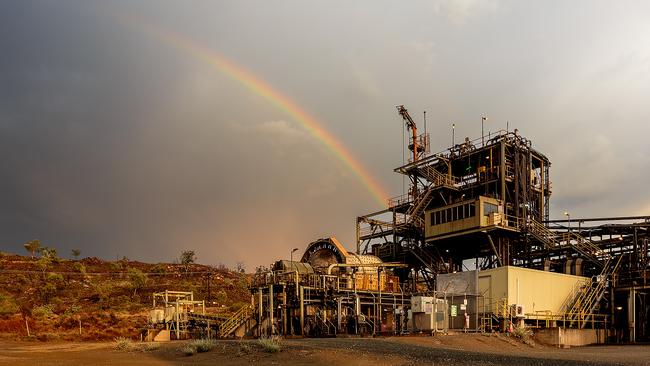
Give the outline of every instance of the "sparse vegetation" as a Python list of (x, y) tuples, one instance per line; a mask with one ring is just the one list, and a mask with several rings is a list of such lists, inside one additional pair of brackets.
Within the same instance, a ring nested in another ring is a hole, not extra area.
[[(248, 302), (250, 295), (246, 287), (248, 275), (227, 271), (219, 271), (215, 267), (193, 264), (189, 274), (184, 265), (167, 263), (150, 264), (133, 261), (107, 261), (91, 257), (80, 260), (52, 260), (52, 252), (47, 248), (44, 258), (31, 259), (28, 253), (24, 256), (8, 254), (0, 258), (0, 267), (11, 272), (0, 273), (0, 327), (8, 336), (27, 337), (31, 335), (36, 339), (83, 340), (112, 340), (121, 336), (139, 339), (139, 328), (147, 322), (143, 311), (151, 307), (151, 293), (166, 290), (194, 291), (196, 299), (210, 299), (210, 305), (226, 311), (240, 308), (232, 304)], [(156, 273), (154, 281), (147, 277), (146, 273)]]
[(147, 281), (147, 276), (140, 270), (136, 268), (128, 268), (128, 274), (130, 283), (133, 290), (133, 296), (137, 295), (137, 291), (145, 286)]
[(199, 353), (206, 352), (210, 351), (215, 345), (215, 341), (210, 339), (198, 339), (190, 342), (190, 345), (194, 346)]
[(195, 263), (196, 257), (195, 252), (192, 250), (186, 250), (181, 253), (180, 259), (180, 263), (184, 265), (188, 265), (194, 263)]
[(83, 263), (79, 262), (75, 262), (74, 264), (73, 262), (73, 268), (78, 272), (85, 275), (86, 273), (86, 268)]
[(188, 344), (180, 348), (180, 352), (186, 356), (190, 356), (194, 355), (197, 351), (195, 347), (194, 347), (189, 344)]
[(184, 266), (186, 274), (188, 272), (189, 272), (190, 265), (194, 263), (195, 263), (196, 257), (195, 252), (192, 250), (184, 250), (186, 251), (182, 251), (180, 258), (180, 263)]
[(281, 345), (282, 338), (278, 336), (272, 336), (268, 337), (263, 337), (258, 340), (258, 344), (262, 346), (263, 350), (267, 352), (272, 353), (280, 352), (282, 348), (282, 343)]
[(210, 339), (197, 339), (191, 341), (180, 349), (180, 352), (187, 356), (190, 356), (196, 353), (201, 353), (210, 351), (215, 346), (216, 342)]
[(248, 342), (240, 341), (238, 344), (238, 355), (248, 354), (253, 350)]
[(53, 307), (50, 303), (45, 305), (37, 306), (32, 310), (32, 315), (39, 318), (51, 316), (53, 315)]
[(72, 249), (71, 252), (72, 256), (76, 259), (78, 259), (78, 258), (81, 254), (81, 250), (77, 249)]
[(146, 343), (142, 343), (140, 347), (140, 350), (144, 352), (149, 352), (154, 351), (160, 349), (160, 345), (159, 343), (151, 342), (144, 342)]
[(33, 258), (34, 258), (35, 253), (39, 252), (41, 247), (40, 240), (35, 239), (24, 244), (25, 249), (30, 253), (32, 259)]
[(129, 351), (133, 350), (134, 346), (134, 343), (132, 339), (124, 337), (118, 337), (114, 339), (115, 344), (114, 347), (117, 350), (125, 351)]
[(524, 325), (520, 326), (513, 327), (512, 336), (519, 339), (524, 343), (528, 345), (534, 345), (532, 338), (533, 331)]
[(154, 265), (151, 269), (151, 273), (162, 274), (166, 273), (167, 271), (166, 265), (165, 265), (161, 263)]
[(52, 262), (56, 262), (58, 259), (57, 252), (56, 248), (53, 248), (44, 246), (39, 249), (39, 252), (41, 256), (41, 258), (46, 258), (50, 260)]
[(240, 273), (245, 273), (245, 263), (240, 261), (241, 262), (237, 262), (236, 267), (236, 271)]
[(20, 310), (18, 304), (16, 304), (15, 300), (8, 296), (0, 294), (0, 316), (10, 315), (14, 314)]

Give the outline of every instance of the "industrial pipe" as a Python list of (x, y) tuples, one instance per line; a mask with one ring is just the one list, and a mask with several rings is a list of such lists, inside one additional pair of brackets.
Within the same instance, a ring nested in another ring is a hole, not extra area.
[(341, 263), (335, 263), (328, 266), (327, 274), (331, 276), (331, 271), (336, 267), (352, 268), (359, 267), (399, 267), (404, 268), (409, 266), (407, 264), (399, 263), (375, 263), (363, 264)]

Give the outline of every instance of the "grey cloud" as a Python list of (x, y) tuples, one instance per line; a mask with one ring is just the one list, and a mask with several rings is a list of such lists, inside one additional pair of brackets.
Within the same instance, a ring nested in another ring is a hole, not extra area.
[(451, 141), (451, 123), (456, 123), (457, 138), (480, 135), (480, 116), (490, 117), (486, 129), (518, 128), (552, 159), (553, 215), (569, 210), (583, 216), (648, 213), (650, 199), (644, 195), (650, 153), (646, 140), (649, 130), (650, 55), (648, 51), (650, 7), (644, 2), (529, 2), (423, 1), (407, 3), (377, 2), (275, 2), (251, 1), (194, 2), (154, 1), (17, 1), (6, 4), (0, 14), (0, 238), (0, 250), (22, 252), (22, 242), (36, 238), (65, 252), (79, 246), (85, 254), (109, 257), (123, 255), (152, 261), (173, 259), (184, 248), (196, 249), (202, 262), (232, 264), (243, 259), (250, 268), (284, 255), (316, 238), (335, 234), (353, 249), (355, 216), (379, 209), (370, 194), (336, 157), (288, 114), (203, 61), (117, 21), (116, 14), (125, 14), (180, 34), (219, 53), (263, 79), (313, 115), (354, 154), (392, 195), (401, 194), (403, 180), (391, 170), (402, 162), (402, 124), (393, 106), (404, 103), (418, 120), (426, 109), (434, 150), (443, 150)]

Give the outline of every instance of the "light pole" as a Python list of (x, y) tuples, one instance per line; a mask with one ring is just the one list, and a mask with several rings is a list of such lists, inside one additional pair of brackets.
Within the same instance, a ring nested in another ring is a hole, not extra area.
[(572, 231), (571, 230), (571, 225), (570, 227), (571, 222), (570, 220), (570, 216), (569, 212), (565, 211), (564, 214), (567, 218), (568, 224), (568, 232)]
[(452, 147), (456, 146), (455, 145), (455, 123), (453, 123), (452, 126)]
[(484, 141), (484, 123), (487, 119), (487, 117), (482, 117), (481, 123), (482, 127), (482, 146), (485, 146)]
[(299, 250), (299, 248), (295, 248), (291, 250), (290, 257), (290, 261), (293, 262), (293, 253)]

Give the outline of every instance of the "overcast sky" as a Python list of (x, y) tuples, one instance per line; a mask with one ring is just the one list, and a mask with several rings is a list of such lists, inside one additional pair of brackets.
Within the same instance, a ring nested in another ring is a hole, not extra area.
[(402, 178), (391, 170), (402, 163), (402, 124), (394, 105), (405, 104), (418, 120), (425, 109), (434, 151), (446, 149), (451, 141), (451, 122), (456, 124), (456, 138), (480, 136), (480, 116), (487, 116), (486, 130), (516, 128), (552, 160), (552, 218), (568, 210), (573, 217), (650, 214), (647, 182), (650, 175), (650, 3), (646, 1), (321, 1), (15, 1), (3, 1), (0, 21), (0, 251), (24, 253), (23, 242), (36, 238), (67, 256), (71, 248), (80, 248), (83, 256), (127, 257), (144, 261), (172, 261), (184, 249), (195, 249), (201, 263), (233, 265), (241, 260), (250, 268), (289, 256), (289, 251), (320, 237), (335, 235), (349, 248), (354, 248), (355, 217), (381, 208), (365, 185), (325, 146), (289, 114), (217, 68), (186, 51), (143, 31), (142, 24), (175, 33), (226, 58), (267, 83), (323, 123), (391, 195), (402, 194)]

